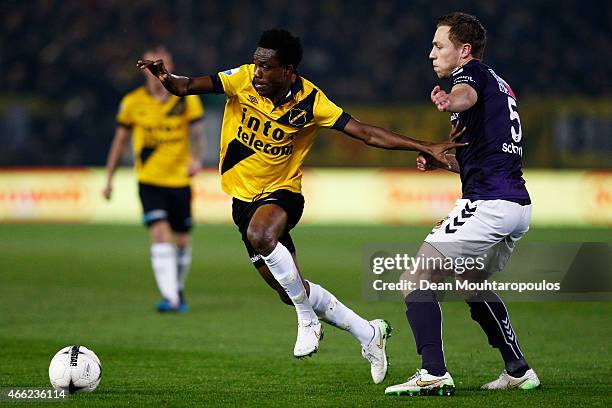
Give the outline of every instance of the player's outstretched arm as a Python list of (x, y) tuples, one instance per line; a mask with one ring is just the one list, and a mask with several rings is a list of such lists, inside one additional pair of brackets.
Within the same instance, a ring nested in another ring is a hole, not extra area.
[(175, 95), (180, 96), (212, 93), (214, 88), (212, 80), (209, 76), (195, 77), (191, 78), (172, 74), (167, 71), (162, 60), (153, 61), (149, 60), (139, 60), (137, 63), (137, 67), (141, 69), (147, 69), (156, 77), (157, 77), (168, 91)]
[(347, 135), (360, 140), (371, 146), (385, 149), (396, 150), (401, 150), (418, 151), (424, 154), (431, 156), (439, 162), (450, 168), (451, 164), (446, 157), (446, 152), (454, 148), (466, 145), (468, 143), (458, 143), (454, 141), (461, 133), (452, 137), (449, 142), (435, 143), (415, 139), (392, 132), (386, 129), (363, 123), (351, 117), (343, 130)]

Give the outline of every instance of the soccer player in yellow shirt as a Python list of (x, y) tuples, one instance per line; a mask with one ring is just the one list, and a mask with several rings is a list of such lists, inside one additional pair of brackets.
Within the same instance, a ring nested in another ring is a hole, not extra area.
[(181, 96), (193, 94), (224, 93), (227, 97), (222, 128), (219, 172), (223, 190), (233, 197), (232, 214), (253, 263), (266, 282), (277, 291), (284, 302), (297, 308), (298, 334), (294, 350), (294, 357), (305, 357), (317, 351), (322, 334), (321, 319), (354, 335), (361, 342), (363, 355), (370, 363), (374, 383), (381, 383), (387, 372), (386, 341), (392, 328), (382, 319), (367, 321), (343, 304), (331, 293), (319, 285), (302, 278), (295, 255), (295, 246), (289, 233), (302, 216), (304, 199), (301, 193), (301, 166), (320, 127), (333, 128), (375, 147), (419, 151), (445, 161), (444, 152), (459, 145), (452, 141), (440, 144), (418, 141), (356, 120), (328, 99), (322, 90), (298, 73), (297, 68), (302, 58), (301, 40), (287, 31), (275, 29), (263, 32), (254, 54), (253, 63), (208, 76), (189, 78), (171, 74), (160, 60), (139, 60), (138, 67), (152, 72), (171, 93)]
[[(150, 72), (145, 71), (146, 84), (129, 93), (122, 99), (117, 116), (117, 125), (113, 142), (107, 158), (107, 181), (102, 194), (107, 199), (111, 198), (113, 176), (120, 158), (131, 135), (140, 197), (144, 215), (144, 224), (148, 227), (151, 243), (151, 262), (157, 284), (163, 298), (157, 307), (158, 312), (185, 312), (187, 308), (183, 293), (191, 262), (191, 244), (190, 231), (192, 227), (190, 178), (201, 168), (203, 125), (203, 106), (198, 95), (181, 97), (170, 94)], [(143, 59), (163, 59), (169, 67), (173, 67), (171, 55), (162, 47), (157, 47), (145, 52)]]

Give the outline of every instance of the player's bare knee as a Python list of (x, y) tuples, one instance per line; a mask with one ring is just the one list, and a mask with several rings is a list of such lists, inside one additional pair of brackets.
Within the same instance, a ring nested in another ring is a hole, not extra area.
[(277, 238), (273, 232), (267, 229), (263, 228), (253, 228), (249, 226), (247, 233), (247, 238), (249, 242), (257, 252), (264, 255), (268, 255), (273, 251), (276, 246), (278, 242)]
[(415, 271), (405, 271), (400, 277), (402, 280), (414, 282), (418, 284), (419, 281), (438, 282), (446, 276), (440, 271), (434, 270), (430, 270), (420, 269)]

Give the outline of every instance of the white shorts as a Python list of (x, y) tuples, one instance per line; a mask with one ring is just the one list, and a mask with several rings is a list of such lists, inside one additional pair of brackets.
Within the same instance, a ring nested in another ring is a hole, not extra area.
[(481, 200), (473, 201), (465, 199), (458, 199), (454, 208), (444, 220), (440, 220), (424, 241), (435, 247), (445, 258), (471, 258), (484, 257), (488, 274), (496, 273), (504, 268), (516, 244), (528, 231), (531, 218), (531, 205), (521, 205), (513, 202), (502, 200)]

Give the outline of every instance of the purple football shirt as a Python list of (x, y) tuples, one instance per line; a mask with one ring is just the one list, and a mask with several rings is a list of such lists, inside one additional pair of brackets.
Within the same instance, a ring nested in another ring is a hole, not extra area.
[(487, 200), (500, 199), (522, 203), (529, 201), (529, 195), (525, 186), (522, 171), (523, 135), (515, 95), (510, 86), (489, 67), (477, 60), (471, 60), (465, 65), (454, 70), (452, 74), (452, 86), (464, 83), (472, 87), (478, 95), (478, 101), (474, 106), (463, 112), (451, 114), (451, 123), (459, 121), (460, 125), (468, 128), (458, 141), (469, 142), (469, 145), (457, 149), (456, 156), (460, 169), (463, 198), (473, 200)]

